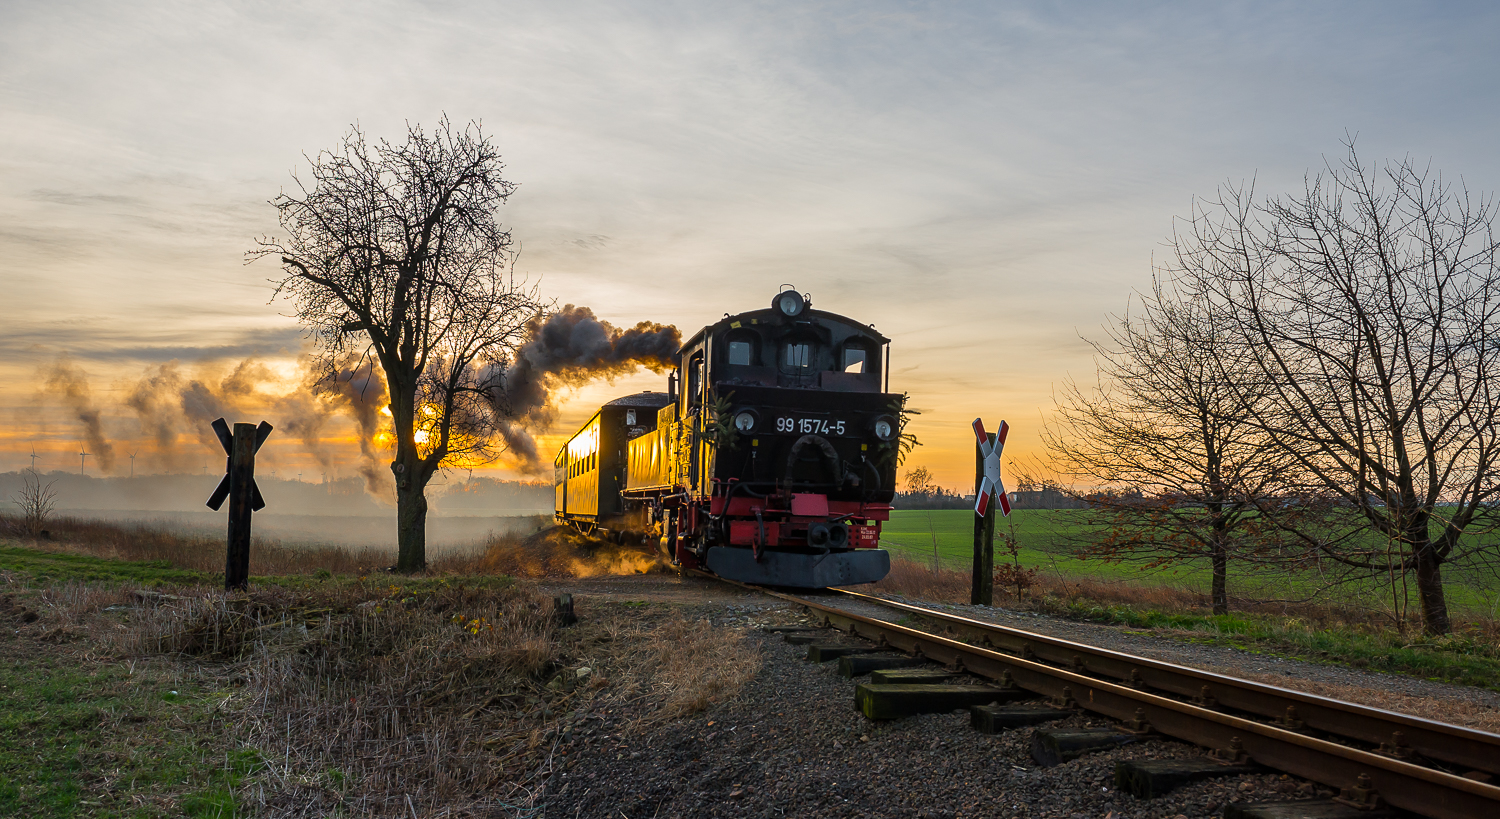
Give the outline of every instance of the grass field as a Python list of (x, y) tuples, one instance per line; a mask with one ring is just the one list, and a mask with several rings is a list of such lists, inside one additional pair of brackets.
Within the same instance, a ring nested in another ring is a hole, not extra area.
[[(1188, 561), (1157, 569), (1145, 569), (1140, 562), (1112, 562), (1076, 558), (1069, 538), (1082, 533), (1082, 512), (1074, 510), (1014, 510), (1009, 517), (996, 521), (996, 561), (1003, 560), (1001, 534), (1012, 533), (1020, 547), (1020, 563), (1059, 580), (1078, 578), (1107, 582), (1168, 586), (1206, 593), (1211, 578), (1207, 561)], [(882, 544), (893, 553), (930, 566), (935, 555), (941, 568), (968, 572), (972, 564), (974, 514), (968, 510), (896, 510), (882, 530)], [(1340, 601), (1387, 606), (1388, 586), (1374, 581), (1349, 582), (1332, 587), (1320, 577), (1291, 574), (1272, 566), (1231, 565), (1228, 581), (1231, 596), (1260, 599), (1305, 599), (1331, 595)], [(1450, 568), (1445, 571), (1445, 585), (1450, 607), (1493, 617), (1500, 613), (1500, 579)]]
[[(480, 565), (543, 565), (545, 555), (520, 560), (492, 553), (463, 570), (409, 577), (328, 569), (357, 561), (322, 549), (275, 557), (285, 574), (256, 574), (247, 593), (224, 594), (221, 574), (191, 567), (202, 562), (189, 536), (163, 534), (154, 539), (128, 527), (105, 539), (101, 528), (81, 532), (93, 542), (0, 538), (0, 817), (59, 817), (69, 819), (232, 819), (247, 816), (535, 816), (540, 784), (568, 760), (552, 756), (565, 729), (651, 695), (623, 730), (642, 730), (734, 696), (759, 668), (759, 654), (738, 629), (717, 629), (669, 604), (580, 599), (577, 624), (558, 629), (551, 599), (533, 585)], [(543, 547), (506, 535), (490, 552)], [(602, 570), (580, 553), (570, 562), (587, 571)], [(118, 559), (121, 551), (157, 556), (148, 560)], [(563, 565), (566, 537), (551, 557)]]

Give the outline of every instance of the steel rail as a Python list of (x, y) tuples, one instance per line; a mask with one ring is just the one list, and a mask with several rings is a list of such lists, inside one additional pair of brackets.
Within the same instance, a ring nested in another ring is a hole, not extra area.
[(1073, 706), (1119, 720), (1146, 724), (1155, 732), (1226, 753), (1231, 759), (1244, 759), (1353, 794), (1369, 788), (1393, 806), (1440, 819), (1470, 819), (1483, 816), (1500, 816), (1500, 787), (1264, 723), (1257, 722), (1022, 657), (848, 612), (836, 607), (734, 581), (724, 581), (818, 611), (822, 623), (891, 648), (1050, 697)]
[(1282, 726), (1300, 731), (1316, 731), (1377, 746), (1395, 754), (1411, 754), (1463, 769), (1500, 776), (1500, 735), (1178, 665), (985, 622), (857, 592), (835, 589), (839, 594), (927, 618), (948, 627), (961, 636), (1002, 651), (1125, 682), (1131, 685), (1206, 701), (1211, 698), (1218, 707), (1272, 719)]

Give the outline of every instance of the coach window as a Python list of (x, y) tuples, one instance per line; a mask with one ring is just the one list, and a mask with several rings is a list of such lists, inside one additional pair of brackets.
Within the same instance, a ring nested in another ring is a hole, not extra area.
[(793, 342), (785, 345), (783, 356), (783, 364), (787, 367), (792, 368), (803, 369), (811, 366), (811, 345), (807, 343)]
[(694, 356), (690, 361), (687, 396), (689, 406), (697, 406), (701, 404), (703, 383), (703, 358), (701, 353)]
[(867, 370), (868, 354), (862, 345), (850, 344), (844, 347), (842, 361), (842, 369), (844, 373), (864, 374)]

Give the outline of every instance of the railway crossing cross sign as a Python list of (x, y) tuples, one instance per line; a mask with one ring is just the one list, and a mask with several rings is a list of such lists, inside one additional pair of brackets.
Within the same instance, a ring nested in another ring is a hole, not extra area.
[(263, 420), (258, 426), (245, 423), (235, 423), (232, 433), (224, 418), (212, 422), (212, 427), (228, 456), (225, 475), (206, 504), (217, 512), (226, 498), (230, 500), (226, 557), (225, 590), (242, 589), (248, 587), (248, 568), (251, 533), (251, 513), (266, 506), (254, 478), (254, 456), (274, 428)]
[(992, 495), (997, 502), (1003, 516), (1009, 516), (1011, 509), (1010, 502), (1002, 482), (1000, 458), (1008, 433), (1008, 424), (1002, 419), (998, 430), (992, 439), (986, 433), (981, 419), (975, 418), (973, 425), (982, 458), (982, 473), (976, 495), (975, 514), (984, 518)]
[(1002, 420), (996, 434), (986, 434), (981, 418), (976, 418), (972, 424), (977, 440), (976, 461), (974, 537), (973, 572), (971, 591), (971, 604), (993, 605), (993, 548), (996, 506), (1008, 517), (1010, 511), (1010, 503), (1001, 479), (1000, 458), (1008, 431), (1008, 425)]

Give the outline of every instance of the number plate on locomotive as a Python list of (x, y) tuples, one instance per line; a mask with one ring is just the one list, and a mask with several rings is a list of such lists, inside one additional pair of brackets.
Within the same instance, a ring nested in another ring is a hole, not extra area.
[(845, 435), (848, 428), (845, 421), (823, 418), (782, 416), (777, 418), (775, 428), (777, 432), (803, 434), (811, 434), (840, 436)]

